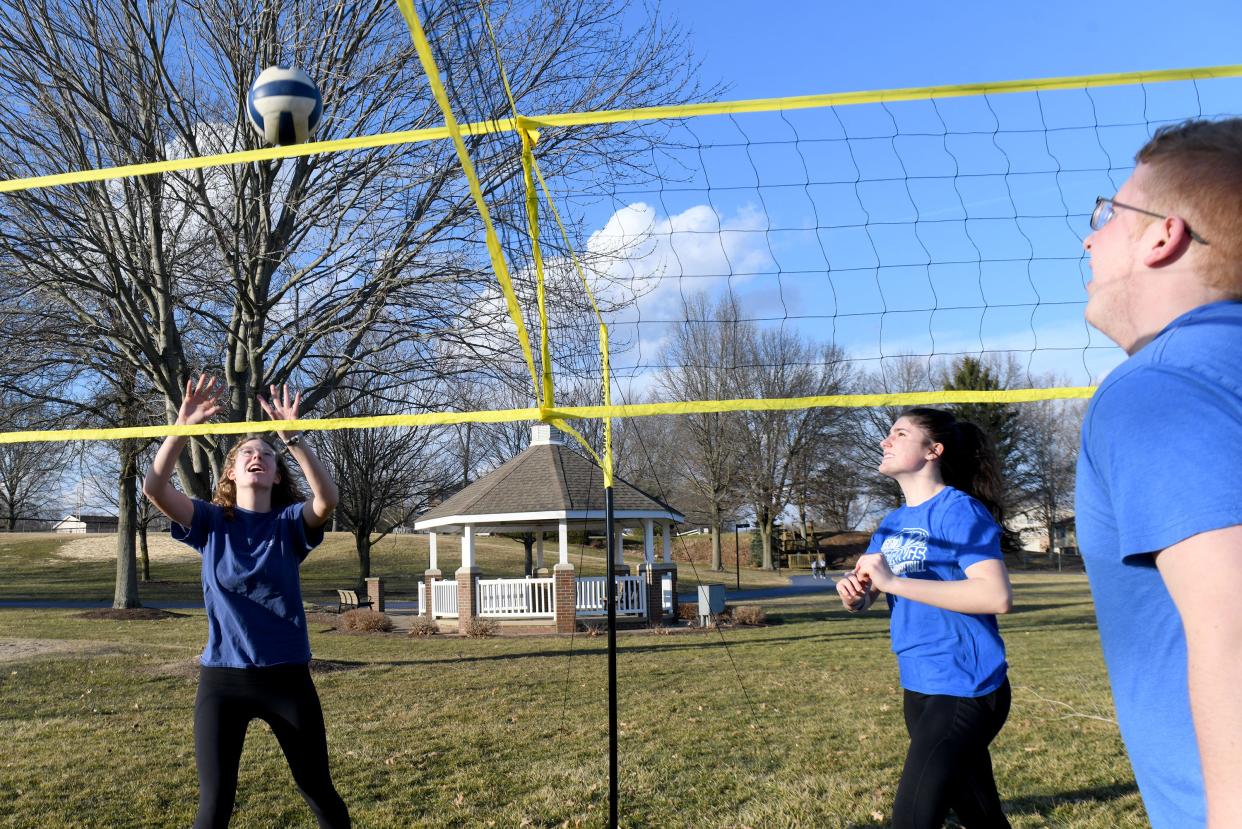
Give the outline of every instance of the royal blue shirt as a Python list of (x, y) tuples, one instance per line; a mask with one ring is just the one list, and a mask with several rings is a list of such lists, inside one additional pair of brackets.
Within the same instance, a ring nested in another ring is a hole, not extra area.
[[(1007, 669), (1004, 646), (994, 615), (958, 613), (890, 595), (892, 651), (897, 655), (902, 688), (920, 693), (977, 698), (997, 690), (1005, 680)], [(914, 507), (903, 506), (888, 514), (872, 537), (867, 553), (882, 552), (890, 568), (898, 577), (946, 581), (966, 579), (965, 568), (988, 559), (1003, 559), (999, 544), (1000, 530), (992, 516), (978, 500), (952, 487), (946, 487), (930, 499)]]
[(1200, 533), (1242, 524), (1242, 303), (1222, 302), (1199, 307), (1174, 320), (1153, 340), (1108, 375), (1092, 398), (1084, 420), (1077, 475), (1076, 531), (1094, 597), (1103, 651), (1110, 677), (1119, 725), (1151, 823), (1157, 829), (1204, 827), (1207, 817), (1201, 768), (1188, 692), (1186, 643), (1181, 618), (1155, 565), (1155, 553)]
[(307, 664), (310, 659), (309, 637), (302, 602), (299, 572), (300, 564), (323, 539), (323, 528), (308, 530), (303, 519), (303, 502), (262, 514), (235, 507), (233, 520), (226, 518), (222, 507), (196, 499), (190, 528), (173, 523), (172, 537), (198, 550), (202, 556), (202, 585), (209, 630), (208, 641), (200, 663), (207, 667), (247, 668), (285, 664)]

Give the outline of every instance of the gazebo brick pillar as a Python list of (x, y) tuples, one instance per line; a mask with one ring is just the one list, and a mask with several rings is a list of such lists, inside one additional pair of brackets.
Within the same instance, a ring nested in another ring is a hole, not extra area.
[(421, 609), (422, 614), (430, 618), (434, 619), (434, 596), (433, 583), (442, 579), (442, 572), (438, 569), (427, 569), (424, 574), (424, 596), (425, 602)]
[(372, 604), (372, 610), (383, 613), (385, 609), (385, 604), (382, 581), (381, 577), (369, 577), (365, 579), (367, 591), (367, 598)]
[(459, 625), (467, 619), (478, 616), (477, 599), (477, 586), (480, 574), (479, 567), (462, 567), (455, 571), (455, 577), (457, 585)]
[(576, 627), (576, 574), (574, 566), (570, 563), (559, 563), (554, 566), (555, 616), (556, 632), (561, 633), (573, 633)]
[(662, 581), (663, 571), (658, 569), (658, 565), (649, 562), (645, 562), (639, 565), (639, 571), (645, 580), (646, 599), (648, 620), (652, 624), (660, 624), (663, 620), (662, 593)]

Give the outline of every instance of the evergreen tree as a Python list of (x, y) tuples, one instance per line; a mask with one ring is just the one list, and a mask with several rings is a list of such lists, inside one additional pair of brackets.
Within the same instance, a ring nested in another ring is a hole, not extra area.
[[(958, 403), (948, 407), (958, 419), (972, 422), (985, 431), (992, 439), (1000, 465), (1003, 481), (1001, 504), (1005, 513), (1010, 514), (1023, 500), (1027, 489), (1028, 467), (1026, 460), (1023, 420), (1014, 404), (996, 403)], [(1000, 390), (1007, 387), (994, 367), (975, 357), (965, 356), (954, 362), (946, 376), (944, 386), (946, 390)]]

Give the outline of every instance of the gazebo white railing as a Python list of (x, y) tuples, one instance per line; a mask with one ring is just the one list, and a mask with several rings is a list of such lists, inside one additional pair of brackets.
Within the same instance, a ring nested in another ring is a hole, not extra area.
[[(434, 606), (435, 618), (455, 618), (459, 616), (458, 605), (457, 582), (452, 580), (438, 580), (433, 583)], [(426, 586), (425, 582), (419, 582), (418, 589), (418, 611), (420, 615), (424, 613), (427, 605)]]
[[(575, 608), (577, 616), (601, 616), (607, 614), (606, 592), (607, 588), (606, 577), (578, 577), (576, 587), (576, 601)], [(617, 615), (627, 615), (646, 616), (646, 587), (642, 576), (616, 576)]]
[(482, 580), (478, 581), (478, 606), (480, 616), (504, 618), (555, 618), (555, 597), (554, 578), (501, 579)]
[[(477, 587), (477, 605), (481, 618), (555, 618), (556, 603), (554, 578), (523, 578), (479, 580)], [(605, 576), (576, 578), (575, 615), (582, 618), (607, 615)], [(647, 591), (643, 576), (617, 576), (617, 614), (642, 617), (647, 616)], [(436, 580), (434, 584), (434, 613), (437, 618), (454, 618), (459, 617), (457, 583), (452, 580)], [(423, 613), (426, 606), (425, 583), (420, 582), (418, 590), (419, 612)], [(671, 606), (671, 593), (666, 587), (664, 598), (666, 605)]]

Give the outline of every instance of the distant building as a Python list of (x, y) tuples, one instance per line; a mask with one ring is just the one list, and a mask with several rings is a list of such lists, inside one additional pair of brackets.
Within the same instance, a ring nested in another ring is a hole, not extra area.
[(1052, 549), (1053, 554), (1074, 555), (1079, 555), (1077, 543), (1075, 517), (1072, 516), (1058, 520), (1053, 526)]
[(1077, 554), (1074, 514), (1067, 510), (1061, 511), (1053, 525), (1053, 537), (1049, 539), (1048, 527), (1037, 509), (1027, 508), (1007, 516), (1005, 523), (1007, 529), (1018, 536), (1021, 549), (1026, 553), (1045, 554)]
[(52, 531), (59, 533), (80, 534), (95, 533), (114, 533), (118, 531), (118, 516), (78, 514), (70, 514), (53, 524)]

